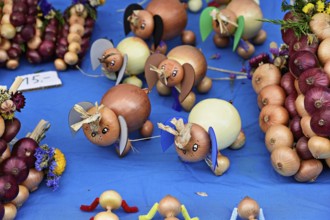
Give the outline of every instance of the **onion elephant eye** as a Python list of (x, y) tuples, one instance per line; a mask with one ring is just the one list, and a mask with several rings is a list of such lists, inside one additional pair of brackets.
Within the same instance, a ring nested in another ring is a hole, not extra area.
[(162, 65), (161, 68), (163, 71), (165, 69), (165, 65)]
[(182, 154), (186, 154), (186, 150), (181, 151), (184, 153)]
[(176, 70), (175, 69), (172, 73), (172, 77), (175, 77), (176, 76), (178, 71)]
[(194, 144), (192, 148), (193, 152), (196, 152), (198, 149), (198, 145), (196, 144)]
[(142, 23), (140, 27), (141, 30), (144, 30), (146, 25), (145, 23)]
[(111, 60), (110, 65), (113, 66), (115, 65), (115, 61), (113, 60)]
[(105, 134), (110, 130), (106, 127), (102, 129), (102, 133)]
[(91, 135), (93, 137), (95, 137), (97, 134), (97, 132), (92, 132)]

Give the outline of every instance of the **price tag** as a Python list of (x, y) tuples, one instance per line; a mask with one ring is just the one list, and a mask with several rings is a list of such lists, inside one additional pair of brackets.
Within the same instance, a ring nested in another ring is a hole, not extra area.
[(27, 91), (31, 90), (42, 89), (52, 87), (60, 86), (63, 84), (62, 83), (56, 71), (45, 71), (47, 72), (34, 73), (32, 74), (22, 75), (23, 81), (19, 88), (18, 87), (18, 91)]

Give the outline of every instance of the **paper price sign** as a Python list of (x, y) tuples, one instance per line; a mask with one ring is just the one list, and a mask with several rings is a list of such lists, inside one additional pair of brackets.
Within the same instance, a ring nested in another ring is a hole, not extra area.
[(40, 89), (58, 86), (62, 86), (62, 83), (56, 71), (45, 71), (47, 72), (34, 73), (32, 74), (22, 75), (23, 81), (21, 85), (19, 86), (18, 91), (24, 91)]

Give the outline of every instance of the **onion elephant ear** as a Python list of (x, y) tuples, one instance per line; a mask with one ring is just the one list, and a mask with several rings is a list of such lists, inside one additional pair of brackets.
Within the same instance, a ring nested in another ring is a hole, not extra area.
[(193, 86), (194, 86), (195, 80), (195, 71), (191, 64), (187, 63), (186, 63), (184, 64), (183, 65), (184, 73), (184, 77), (181, 83), (181, 91), (179, 97), (179, 101), (182, 102), (183, 102), (185, 98), (186, 98), (191, 91)]
[(244, 31), (245, 25), (245, 21), (243, 16), (240, 16), (237, 18), (237, 22), (238, 26), (235, 32), (234, 37), (233, 50), (234, 52), (237, 48), (237, 46), (238, 46)]
[[(164, 153), (168, 148), (174, 144), (175, 136), (175, 135), (163, 129), (161, 129), (160, 136), (161, 136), (160, 138), (161, 146)], [(172, 123), (171, 122), (174, 118), (178, 120), (181, 119), (182, 119), (184, 124), (188, 123), (186, 118), (178, 117), (172, 117), (163, 123), (163, 124), (159, 123), (158, 126), (161, 124), (161, 127), (168, 127), (173, 129), (174, 130), (176, 129), (175, 125)]]
[(127, 54), (124, 54), (123, 59), (123, 63), (121, 69), (120, 69), (117, 77), (116, 84), (114, 85), (118, 85), (122, 80), (124, 76), (126, 69), (128, 61), (128, 57)]
[(130, 22), (128, 21), (128, 17), (131, 16), (134, 10), (143, 10), (143, 7), (141, 5), (134, 3), (135, 4), (131, 4), (126, 7), (124, 14), (123, 20), (125, 35), (128, 35), (130, 32), (131, 31)]
[(168, 58), (164, 55), (159, 53), (155, 53), (151, 55), (150, 55), (146, 61), (145, 64), (144, 68), (146, 81), (148, 86), (148, 90), (151, 91), (153, 87), (154, 87), (158, 80), (158, 73), (152, 70), (151, 69), (151, 65), (154, 66), (158, 67), (161, 62)]
[(164, 29), (163, 21), (161, 17), (159, 15), (155, 15), (153, 16), (154, 22), (153, 39), (155, 48), (157, 48), (162, 38), (163, 33)]
[(128, 129), (126, 121), (123, 116), (119, 115), (118, 118), (118, 119), (120, 126), (120, 131), (119, 148), (119, 155), (121, 156), (123, 153), (127, 145), (128, 139)]
[(218, 148), (216, 136), (213, 128), (211, 127), (209, 127), (208, 132), (210, 137), (211, 143), (211, 151), (209, 156), (211, 160), (212, 164), (213, 172), (216, 169), (217, 165)]
[(105, 49), (109, 49), (114, 47), (112, 42), (111, 41), (111, 40), (104, 38), (103, 38), (96, 40), (91, 47), (90, 58), (93, 70), (94, 70), (101, 64), (99, 58), (102, 57), (103, 53), (104, 53)]
[(206, 7), (201, 13), (199, 21), (199, 27), (202, 40), (202, 41), (206, 41), (205, 40), (213, 30), (212, 21), (213, 19), (211, 15), (210, 14), (212, 10), (219, 10), (215, 7)]
[[(72, 133), (73, 134), (74, 134), (78, 131), (72, 128), (72, 124), (73, 125), (82, 121), (83, 119), (80, 113), (76, 111), (74, 107), (72, 107), (69, 113), (68, 120), (69, 126)], [(79, 106), (87, 112), (90, 108), (94, 107), (94, 104), (90, 102), (82, 102), (78, 103), (74, 106), (78, 105)]]

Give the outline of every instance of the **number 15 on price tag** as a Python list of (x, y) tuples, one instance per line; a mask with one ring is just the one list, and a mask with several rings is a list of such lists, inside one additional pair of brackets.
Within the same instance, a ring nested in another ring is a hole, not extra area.
[(19, 86), (18, 91), (27, 91), (31, 90), (42, 89), (52, 87), (59, 86), (63, 85), (56, 71), (45, 71), (47, 72), (42, 72), (24, 75), (22, 75), (23, 81), (21, 85)]

